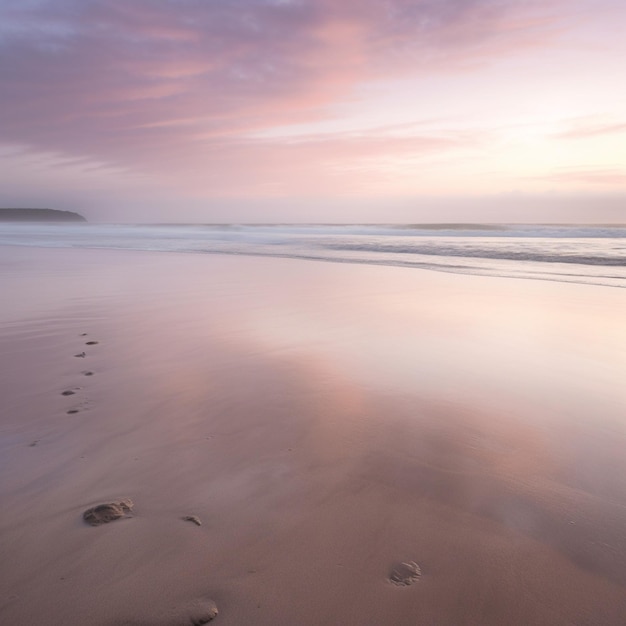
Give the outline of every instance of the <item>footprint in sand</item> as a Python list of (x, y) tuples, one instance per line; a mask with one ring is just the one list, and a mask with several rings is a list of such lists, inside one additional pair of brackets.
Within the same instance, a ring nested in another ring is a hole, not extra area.
[(418, 581), (421, 575), (421, 567), (412, 561), (400, 563), (394, 566), (390, 574), (389, 579), (392, 583), (398, 586), (408, 586), (413, 584)]
[(66, 396), (68, 396), (75, 395), (76, 391), (77, 390), (66, 390), (62, 392), (61, 395)]
[(197, 525), (197, 526), (201, 526), (203, 524), (202, 523), (198, 516), (192, 515), (188, 516), (184, 516), (180, 519), (191, 522)]
[(83, 350), (83, 352), (76, 354), (73, 356), (80, 358), (85, 358), (86, 356), (86, 354)]
[(84, 376), (93, 376), (94, 374), (94, 372), (90, 371), (85, 371), (83, 372), (82, 372)]
[(84, 521), (93, 526), (98, 526), (127, 516), (134, 506), (132, 500), (128, 499), (124, 499), (117, 502), (112, 502), (98, 505), (87, 510), (83, 514)]
[(79, 413), (79, 409), (70, 409), (66, 411), (67, 414), (71, 414), (70, 415)]
[(96, 341), (89, 341), (84, 345), (90, 345), (88, 346), (95, 345), (96, 345), (100, 342)]

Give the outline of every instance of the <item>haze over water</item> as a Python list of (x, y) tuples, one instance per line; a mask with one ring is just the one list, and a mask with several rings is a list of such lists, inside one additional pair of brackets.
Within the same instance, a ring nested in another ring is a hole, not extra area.
[(235, 254), (300, 258), (326, 261), (401, 266), (452, 272), (585, 283), (619, 287), (626, 287), (626, 226), (502, 225), (90, 225), (0, 224), (0, 244), (26, 246), (125, 249), (216, 254)]

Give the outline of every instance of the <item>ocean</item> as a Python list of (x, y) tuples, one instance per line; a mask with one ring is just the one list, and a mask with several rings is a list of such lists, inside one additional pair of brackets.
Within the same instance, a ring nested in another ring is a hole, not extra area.
[(332, 262), (386, 265), (458, 273), (590, 284), (626, 288), (626, 225), (487, 225), (483, 224), (375, 225), (323, 225), (169, 224), (149, 225), (0, 223), (0, 245), (138, 250), (204, 254), (227, 254), (282, 257)]

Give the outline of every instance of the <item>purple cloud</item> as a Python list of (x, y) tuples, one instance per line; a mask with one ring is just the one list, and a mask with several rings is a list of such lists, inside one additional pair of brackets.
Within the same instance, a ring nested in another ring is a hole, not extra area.
[(273, 126), (319, 119), (324, 107), (349, 93), (356, 84), (415, 70), (427, 71), (471, 65), (550, 38), (558, 21), (545, 7), (556, 7), (556, 1), (545, 3), (510, 0), (316, 0), (18, 0), (5, 1), (0, 11), (0, 142), (149, 170), (189, 167), (192, 160), (205, 165), (219, 159), (233, 146), (241, 146), (241, 135)]

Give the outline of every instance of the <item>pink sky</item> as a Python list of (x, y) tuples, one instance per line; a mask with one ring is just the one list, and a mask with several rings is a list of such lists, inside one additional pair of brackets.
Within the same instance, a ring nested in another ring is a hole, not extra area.
[(80, 211), (93, 221), (557, 221), (626, 222), (626, 40), (626, 3), (617, 0), (37, 0), (0, 0), (0, 206), (39, 206)]

